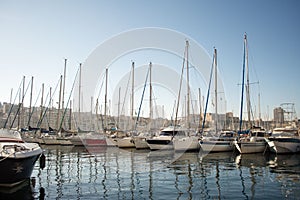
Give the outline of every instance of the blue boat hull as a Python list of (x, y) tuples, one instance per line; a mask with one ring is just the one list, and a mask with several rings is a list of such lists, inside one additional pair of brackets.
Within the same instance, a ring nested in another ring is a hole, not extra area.
[(30, 157), (22, 158), (6, 158), (0, 157), (0, 168), (1, 172), (0, 181), (0, 186), (13, 186), (27, 179), (29, 179), (32, 173), (35, 164), (40, 155), (39, 153), (38, 155), (34, 155)]

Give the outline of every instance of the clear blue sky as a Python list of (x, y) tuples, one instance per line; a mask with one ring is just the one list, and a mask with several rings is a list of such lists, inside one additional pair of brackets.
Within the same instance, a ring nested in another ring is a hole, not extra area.
[(243, 50), (243, 34), (247, 31), (249, 46), (249, 63), (254, 70), (255, 75), (252, 81), (259, 81), (259, 88), (261, 95), (261, 105), (262, 117), (266, 118), (269, 107), (269, 118), (272, 118), (272, 110), (282, 103), (291, 102), (295, 103), (297, 115), (300, 115), (300, 66), (299, 62), (300, 54), (300, 0), (256, 0), (252, 1), (236, 0), (221, 1), (211, 0), (180, 1), (174, 0), (134, 1), (106, 1), (52, 0), (46, 1), (30, 0), (26, 1), (0, 0), (0, 67), (1, 71), (0, 102), (9, 102), (11, 87), (15, 93), (24, 74), (28, 81), (31, 76), (35, 76), (35, 89), (39, 90), (42, 81), (47, 87), (56, 85), (60, 74), (63, 72), (64, 58), (68, 58), (68, 87), (70, 88), (77, 68), (80, 62), (84, 62), (92, 51), (100, 44), (112, 36), (131, 29), (147, 27), (158, 27), (172, 29), (183, 33), (194, 39), (210, 53), (215, 46), (218, 50), (218, 66), (225, 86), (228, 111), (234, 111), (235, 116), (239, 116), (240, 87)]

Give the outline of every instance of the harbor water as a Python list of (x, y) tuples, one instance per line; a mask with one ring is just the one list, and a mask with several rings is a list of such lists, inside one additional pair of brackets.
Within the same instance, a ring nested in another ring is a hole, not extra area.
[(43, 146), (46, 162), (45, 168), (41, 170), (37, 161), (30, 181), (12, 190), (0, 190), (0, 199), (128, 199), (300, 199), (300, 154), (280, 155), (265, 153), (241, 155), (232, 152), (224, 153), (213, 153), (207, 154), (200, 152), (175, 153), (171, 151), (158, 151), (127, 149), (120, 149), (116, 147), (97, 147), (91, 148), (67, 146)]

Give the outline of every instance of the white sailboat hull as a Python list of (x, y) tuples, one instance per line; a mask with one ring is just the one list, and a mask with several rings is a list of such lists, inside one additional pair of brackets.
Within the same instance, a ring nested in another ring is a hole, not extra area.
[(106, 137), (106, 140), (107, 146), (115, 147), (119, 145), (116, 143), (118, 143), (118, 139), (116, 138)]
[(177, 151), (195, 151), (200, 149), (199, 139), (200, 138), (195, 136), (191, 136), (189, 137), (179, 138), (175, 138), (174, 141), (173, 146), (174, 144), (174, 150)]
[(233, 151), (234, 147), (232, 141), (201, 141), (199, 142), (202, 150), (206, 152), (222, 152)]
[(243, 142), (239, 142), (238, 145), (240, 146), (241, 152), (241, 153), (245, 154), (250, 153), (259, 153), (264, 152), (264, 151), (266, 147), (266, 142), (263, 141), (259, 142), (250, 142), (252, 141), (247, 142), (241, 141)]
[(140, 137), (136, 136), (138, 137), (134, 137), (134, 144), (137, 150), (138, 149), (145, 149), (149, 148), (148, 144), (146, 140), (146, 137)]
[(169, 144), (171, 143), (163, 145), (159, 144), (148, 144), (149, 148), (152, 150), (172, 150), (174, 149), (173, 144)]
[(133, 148), (135, 147), (134, 142), (132, 137), (123, 137), (125, 138), (121, 138), (117, 140), (117, 146), (120, 148)]
[(170, 136), (159, 136), (157, 137), (156, 137), (149, 139), (146, 140), (150, 149), (153, 150), (169, 150), (174, 148), (173, 145), (172, 137)]

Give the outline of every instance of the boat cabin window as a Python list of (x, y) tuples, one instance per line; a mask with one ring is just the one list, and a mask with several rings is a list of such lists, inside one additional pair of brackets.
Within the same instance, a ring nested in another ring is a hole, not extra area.
[(163, 136), (168, 136), (177, 135), (184, 136), (185, 134), (185, 132), (183, 131), (161, 131), (160, 135)]
[(171, 136), (174, 134), (170, 131), (162, 131), (160, 134), (160, 136)]
[(228, 132), (224, 134), (224, 137), (233, 137), (234, 133), (232, 132)]
[(182, 136), (186, 136), (186, 132), (184, 131), (174, 131), (176, 132), (175, 135)]
[(265, 132), (251, 132), (251, 136), (261, 137), (265, 137)]

